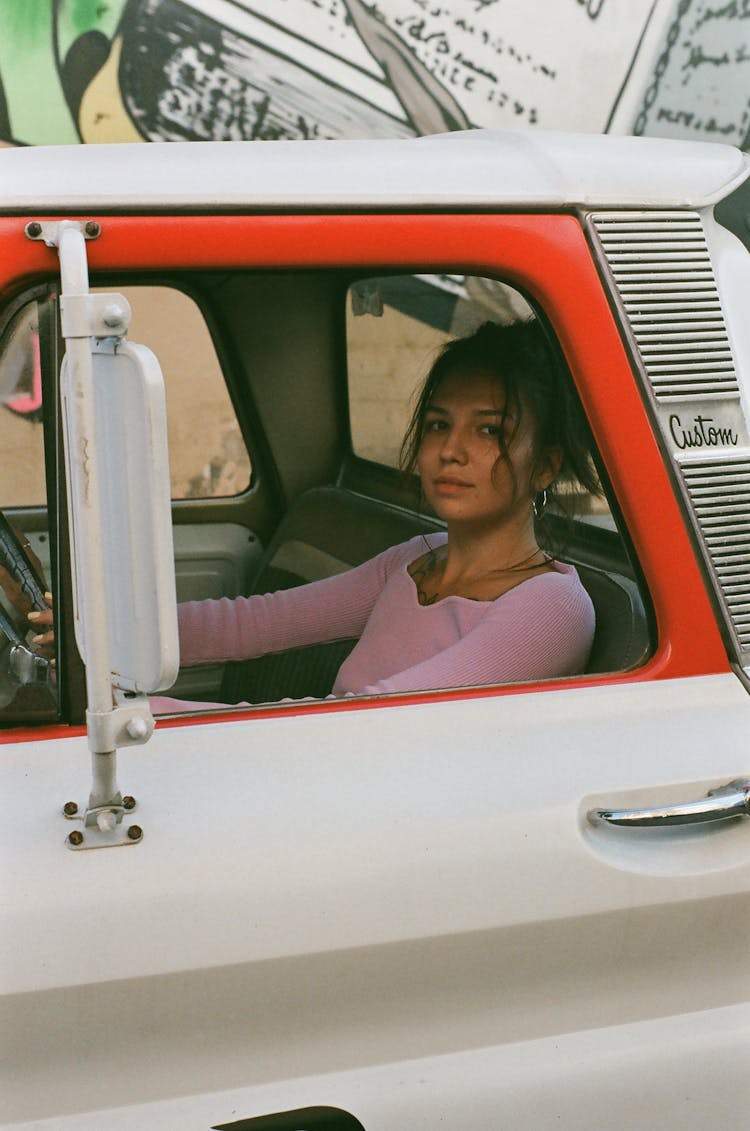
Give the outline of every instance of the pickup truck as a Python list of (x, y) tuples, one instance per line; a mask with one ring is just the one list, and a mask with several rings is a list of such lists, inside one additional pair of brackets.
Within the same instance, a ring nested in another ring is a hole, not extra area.
[[(748, 1103), (748, 957), (750, 942), (750, 161), (733, 147), (645, 139), (472, 132), (413, 140), (135, 145), (6, 150), (0, 153), (0, 502), (5, 516), (0, 697), (3, 1127), (39, 1131), (449, 1129), (726, 1129), (746, 1126)], [(543, 322), (568, 368), (593, 433), (604, 501), (578, 492), (546, 528), (557, 554), (576, 565), (597, 611), (596, 639), (584, 674), (546, 681), (338, 699), (327, 697), (344, 642), (237, 663), (178, 668), (176, 601), (266, 591), (334, 574), (439, 523), (395, 465), (412, 389), (440, 344), (485, 320), (506, 321), (532, 314)], [(18, 595), (41, 608), (46, 588), (55, 607), (54, 660), (34, 641)]]

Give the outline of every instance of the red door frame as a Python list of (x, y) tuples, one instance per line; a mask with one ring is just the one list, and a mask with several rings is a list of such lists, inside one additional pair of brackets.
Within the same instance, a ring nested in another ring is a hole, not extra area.
[[(103, 235), (88, 243), (90, 271), (127, 272), (211, 269), (360, 267), (363, 271), (443, 272), (498, 276), (526, 291), (548, 315), (575, 378), (652, 597), (658, 627), (658, 649), (646, 665), (633, 672), (539, 683), (538, 689), (702, 675), (729, 670), (730, 666), (703, 575), (683, 520), (612, 313), (578, 219), (567, 215), (401, 215), (221, 216), (99, 216)], [(0, 294), (58, 274), (56, 252), (23, 236), (26, 221), (37, 217), (0, 220)], [(508, 694), (530, 690), (529, 684), (477, 690), (462, 689), (362, 701), (299, 705), (298, 711), (351, 709), (429, 699), (444, 700)], [(253, 709), (254, 717), (277, 709)]]

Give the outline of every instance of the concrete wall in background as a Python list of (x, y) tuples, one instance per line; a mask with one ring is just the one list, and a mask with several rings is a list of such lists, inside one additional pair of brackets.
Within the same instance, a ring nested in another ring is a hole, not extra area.
[(437, 0), (88, 0), (0, 0), (0, 139), (13, 145), (87, 142), (404, 136), (477, 126), (615, 132), (726, 141), (746, 147), (750, 144), (750, 0)]

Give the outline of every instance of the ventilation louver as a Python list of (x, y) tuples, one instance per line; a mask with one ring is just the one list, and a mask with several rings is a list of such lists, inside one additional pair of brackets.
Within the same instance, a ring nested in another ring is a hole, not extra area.
[(700, 216), (690, 212), (661, 213), (598, 213), (592, 219), (613, 275), (656, 398), (661, 401), (720, 393), (738, 393), (737, 381), (709, 253)]
[(750, 649), (750, 455), (744, 454), (734, 459), (726, 457), (684, 460), (679, 467), (700, 528), (707, 551), (723, 593), (727, 609), (742, 649)]

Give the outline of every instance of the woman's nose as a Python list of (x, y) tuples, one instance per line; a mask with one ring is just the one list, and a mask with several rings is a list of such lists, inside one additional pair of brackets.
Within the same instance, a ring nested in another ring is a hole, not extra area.
[(465, 440), (458, 429), (449, 429), (444, 434), (443, 442), (440, 453), (441, 459), (445, 462), (464, 462), (466, 458), (466, 445)]

